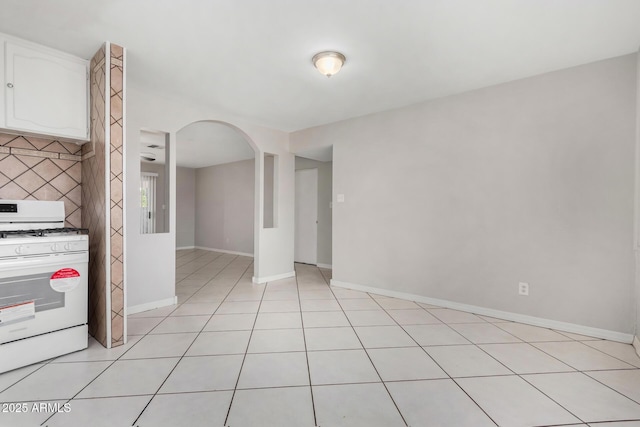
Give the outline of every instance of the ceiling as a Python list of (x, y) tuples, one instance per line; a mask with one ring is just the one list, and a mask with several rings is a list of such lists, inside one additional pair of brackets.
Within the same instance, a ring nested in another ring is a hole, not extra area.
[[(255, 153), (245, 138), (235, 129), (227, 125), (217, 122), (202, 121), (191, 123), (176, 133), (176, 166), (192, 168), (199, 168), (251, 159), (255, 159)], [(142, 129), (140, 133), (140, 161), (144, 163), (165, 164), (168, 151), (166, 147), (166, 132)]]
[[(165, 95), (208, 106), (262, 125), (291, 131), (406, 105), (633, 52), (640, 48), (640, 1), (632, 0), (211, 0), (2, 0), (0, 31), (89, 58), (105, 39), (128, 48), (128, 82), (155, 91), (162, 89)], [(310, 58), (321, 50), (339, 50), (348, 58), (342, 72), (328, 79), (314, 70)]]
[(235, 129), (220, 123), (203, 121), (192, 123), (177, 132), (176, 159), (177, 166), (193, 168), (199, 168), (255, 158), (255, 152), (243, 136)]

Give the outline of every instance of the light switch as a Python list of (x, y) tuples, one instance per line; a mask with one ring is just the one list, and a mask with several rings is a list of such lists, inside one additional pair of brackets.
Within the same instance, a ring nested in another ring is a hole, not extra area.
[(345, 197), (344, 194), (338, 194), (337, 197), (337, 202), (340, 203), (345, 201)]

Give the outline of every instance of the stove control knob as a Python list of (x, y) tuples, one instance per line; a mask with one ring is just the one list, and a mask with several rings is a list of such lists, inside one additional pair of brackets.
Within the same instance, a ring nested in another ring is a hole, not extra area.
[(55, 242), (51, 247), (51, 251), (53, 252), (57, 252), (59, 249), (58, 245)]
[(64, 246), (64, 249), (67, 251), (71, 250), (71, 245), (70, 243), (66, 243)]
[(16, 254), (20, 255), (24, 254), (28, 254), (28, 250), (29, 248), (22, 245), (19, 245), (15, 250)]
[(17, 246), (15, 250), (16, 254), (22, 254), (23, 247), (21, 246)]

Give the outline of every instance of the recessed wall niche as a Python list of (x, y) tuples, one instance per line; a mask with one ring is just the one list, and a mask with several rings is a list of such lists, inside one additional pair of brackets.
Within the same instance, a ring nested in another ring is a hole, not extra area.
[(264, 159), (263, 192), (264, 196), (263, 211), (263, 228), (277, 228), (277, 193), (278, 195), (277, 186), (277, 169), (278, 156), (270, 153), (264, 153)]
[(141, 129), (140, 134), (140, 234), (169, 233), (170, 208), (169, 204), (170, 200), (169, 193), (170, 172), (169, 165), (169, 133), (155, 130)]

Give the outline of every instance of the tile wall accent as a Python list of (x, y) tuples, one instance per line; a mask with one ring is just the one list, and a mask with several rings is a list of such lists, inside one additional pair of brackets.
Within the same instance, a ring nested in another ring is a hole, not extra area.
[(75, 227), (81, 227), (81, 185), (82, 177), (80, 157), (81, 145), (44, 138), (0, 133), (0, 199), (33, 200), (62, 200), (65, 206), (66, 226)]
[(82, 213), (82, 226), (89, 229), (90, 254), (89, 271), (89, 333), (104, 346), (107, 347), (107, 313), (106, 276), (107, 268), (106, 261), (107, 257), (106, 234), (106, 185), (105, 170), (106, 166), (105, 151), (105, 94), (106, 74), (105, 61), (106, 53), (104, 45), (92, 59), (90, 64), (91, 126), (91, 140), (82, 147), (82, 198), (84, 206)]
[[(124, 49), (119, 46), (107, 43), (100, 50), (91, 61), (91, 141), (83, 147), (82, 157), (83, 163), (83, 199), (87, 208), (82, 216), (84, 226), (90, 230), (91, 247), (90, 282), (89, 300), (90, 304), (89, 332), (105, 347), (115, 347), (124, 344), (125, 317), (124, 312), (124, 261), (123, 204), (124, 102)], [(109, 125), (109, 141), (105, 140), (107, 127)], [(111, 332), (111, 342), (107, 341), (109, 328)], [(109, 304), (112, 311), (106, 311)], [(108, 183), (106, 172), (110, 175)]]
[(124, 118), (123, 114), (124, 94), (123, 82), (124, 62), (124, 50), (121, 46), (110, 44), (111, 53), (110, 88), (110, 194), (110, 199), (111, 277), (111, 347), (118, 346), (124, 344), (124, 312), (123, 247), (124, 236), (123, 229), (123, 151), (124, 147), (123, 126)]

